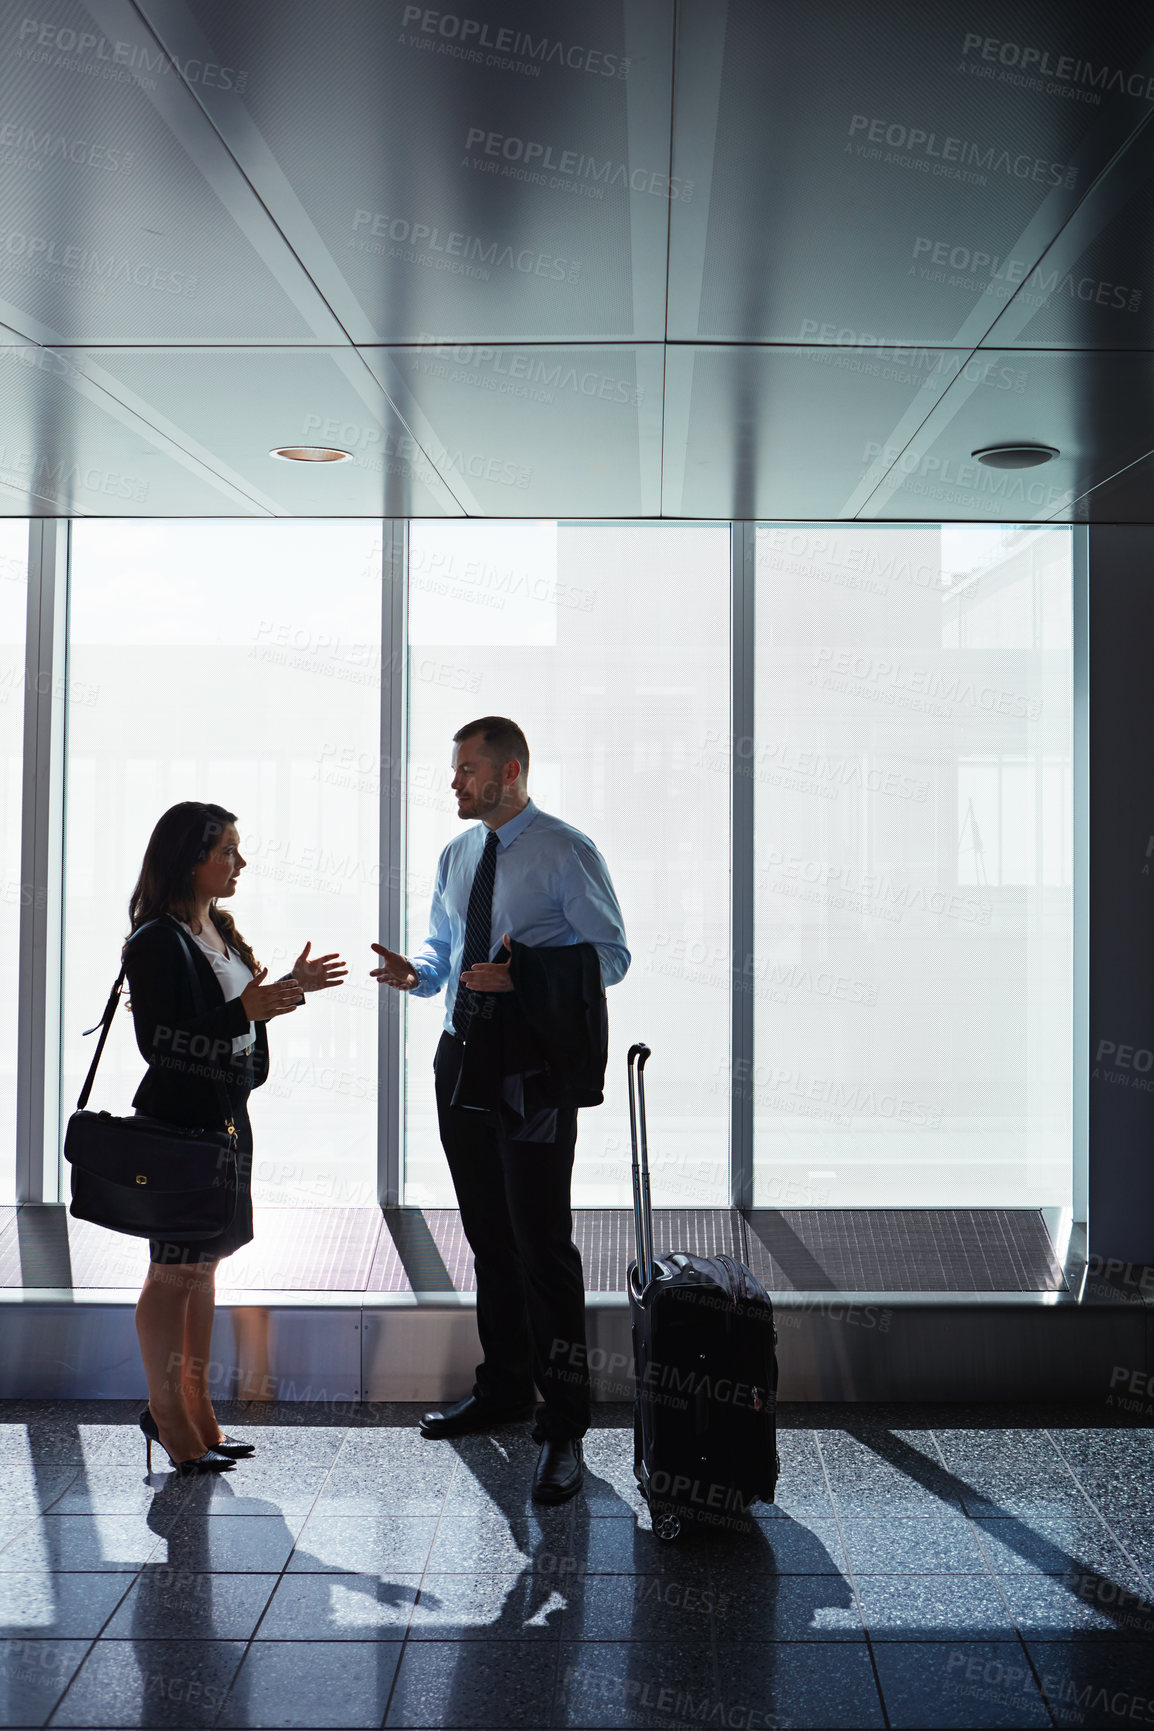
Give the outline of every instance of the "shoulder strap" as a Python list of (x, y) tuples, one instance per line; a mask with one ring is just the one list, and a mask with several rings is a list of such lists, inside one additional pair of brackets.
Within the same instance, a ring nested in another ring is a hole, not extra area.
[(108, 998), (101, 1020), (91, 1028), (83, 1031), (85, 1036), (94, 1032), (96, 1027), (101, 1027), (102, 1031), (89, 1069), (77, 1101), (77, 1110), (83, 1110), (88, 1101), (98, 1066), (116, 1009), (125, 975), (125, 970), (123, 965)]
[[(100, 1021), (84, 1033), (91, 1034), (98, 1026), (103, 1029), (77, 1103), (77, 1110), (83, 1110), (87, 1104), (97, 1069), (118, 1003), (126, 969), (122, 966), (110, 994)], [(187, 963), (195, 1013), (202, 1014), (206, 1008), (203, 991), (197, 969), (193, 950), (183, 929), (173, 921), (168, 921), (169, 927), (176, 935)], [(235, 1135), (233, 1112), (227, 1088), (219, 1075), (214, 1073), (213, 1081), (224, 1124)], [(138, 932), (161, 922), (152, 920), (137, 928)]]

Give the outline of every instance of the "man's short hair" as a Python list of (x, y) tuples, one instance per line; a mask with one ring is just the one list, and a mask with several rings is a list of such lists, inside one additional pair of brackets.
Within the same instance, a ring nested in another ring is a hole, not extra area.
[(477, 735), (482, 736), (486, 754), (498, 769), (514, 758), (520, 762), (522, 775), (527, 775), (529, 767), (529, 747), (524, 733), (516, 723), (506, 717), (486, 716), (470, 723), (459, 729), (452, 738), (455, 745)]

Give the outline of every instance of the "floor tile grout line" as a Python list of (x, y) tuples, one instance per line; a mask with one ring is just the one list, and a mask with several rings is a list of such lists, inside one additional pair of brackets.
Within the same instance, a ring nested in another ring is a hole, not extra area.
[(85, 1665), (99, 1641), (100, 1637), (99, 1633), (90, 1640), (87, 1649), (80, 1660), (60, 1695), (40, 1722), (41, 1727), (48, 1727), (63, 1704), (76, 1679)]
[(841, 1520), (841, 1516), (833, 1489), (828, 1464), (821, 1446), (820, 1432), (816, 1428), (811, 1431), (824, 1477), (828, 1496), (854, 1602), (865, 1637), (872, 1673), (881, 1707), (884, 1726), (888, 1728), (891, 1724), (890, 1714), (882, 1686), (879, 1668), (870, 1631), (863, 1613), (854, 1569)]
[[(80, 1673), (128, 1596), (143, 1575), (144, 1571), (165, 1535), (158, 1533), (155, 1543), (147, 1556), (132, 1573), (132, 1579), (115, 1602), (88, 1647), (61, 1694), (42, 1722), (46, 1727), (59, 1711)], [(85, 1471), (87, 1463), (82, 1459), (65, 1488), (40, 1511), (36, 1519), (49, 1515), (58, 1503), (73, 1487)], [(146, 1478), (151, 1479), (153, 1473), (146, 1467)], [(117, 1573), (121, 1571), (99, 1571), (103, 1574)], [(118, 1465), (130, 1463), (110, 1462), (106, 1464)], [(98, 1456), (93, 1465), (101, 1464)]]
[[(1113, 1540), (1136, 1569), (1141, 1579), (1145, 1579), (1145, 1571), (1133, 1561), (1121, 1540), (1110, 1525), (1105, 1515), (1092, 1498), (1076, 1472), (1072, 1463), (1067, 1460), (1048, 1427), (1042, 1426), (1035, 1434), (1045, 1436), (1055, 1453), (1055, 1457), (1066, 1471), (1085, 1503), (1087, 1512), (1101, 1522)], [(1007, 1513), (1003, 1514), (987, 1513), (986, 1518), (1002, 1518), (1019, 1521), (1022, 1517)], [(1084, 1572), (1100, 1579), (1106, 1578), (1101, 1572), (1086, 1567)], [(1069, 1516), (1069, 1511), (1059, 1508), (1056, 1512), (1059, 1517)], [(1067, 1563), (1077, 1563), (1079, 1559), (1066, 1553)], [(1012, 1430), (1020, 1427), (1008, 1427)], [(1046, 1574), (1051, 1571), (1039, 1571)]]
[[(1052, 1725), (1055, 1720), (1020, 1627), (998, 1573), (994, 1568), (982, 1542), (982, 1533), (970, 1511), (963, 1507), (963, 1513), (1000, 1598), (1004, 1606), (1027, 1666), (1038, 1687), (1039, 1697)], [(953, 1475), (936, 1430), (931, 1427), (929, 1432), (943, 1469)]]
[(23, 1538), (30, 1527), (37, 1523), (47, 1514), (49, 1510), (39, 1510), (28, 1515), (26, 1521), (15, 1530), (0, 1546), (0, 1559), (17, 1540)]
[[(59, 1501), (71, 1491), (76, 1482), (85, 1472), (87, 1463), (82, 1460), (77, 1464), (75, 1471), (65, 1487), (38, 1512), (43, 1516), (51, 1513)], [(99, 1464), (94, 1461), (93, 1465)]]
[(407, 1649), (414, 1615), (421, 1600), (426, 1576), (429, 1571), (429, 1565), (440, 1531), (446, 1508), (454, 1482), (463, 1465), (461, 1455), (455, 1451), (454, 1465), (443, 1493), (432, 1536), (430, 1540), (417, 1584), (416, 1593), (400, 1642), (400, 1647), (380, 1723), (381, 1731), (386, 1724)]
[[(552, 1644), (554, 1664), (549, 1703), (549, 1727), (557, 1726), (560, 1705), (559, 1692), (563, 1680), (561, 1675), (560, 1660), (563, 1645), (568, 1639), (566, 1627), (570, 1607), (569, 1596), (570, 1590), (567, 1586), (567, 1591), (562, 1608), (558, 1628), (557, 1638)], [(572, 1538), (575, 1522), (575, 1499), (571, 1499), (569, 1505), (569, 1533)], [(584, 1578), (588, 1581), (588, 1572)], [(596, 1518), (590, 1515), (589, 1520)]]
[[(322, 1483), (315, 1494), (299, 1530), (293, 1537), (287, 1556), (249, 1637), (244, 1644), (244, 1648), (218, 1710), (212, 1722), (213, 1727), (219, 1724), (238, 1677), (258, 1636), (259, 1630), (282, 1581), (287, 1573), (299, 1539), (306, 1526), (316, 1504), (330, 1478), (351, 1431), (352, 1426), (346, 1426), (339, 1445), (334, 1454)], [(201, 1519), (225, 1518), (203, 1514)]]
[[(1057, 1721), (1023, 1632), (1000, 1577), (991, 1564), (991, 1569), (999, 1595), (1002, 1599), (1025, 1656), (1028, 1667), (1037, 1684), (1041, 1700), (1054, 1725)], [(1092, 1513), (1099, 1514), (1078, 1477), (1055, 1441), (1048, 1427), (1041, 1427), (1039, 1434), (1043, 1434), (1054, 1450), (1056, 1457), (1066, 1469)], [(951, 1470), (945, 1460), (944, 1452), (935, 1431), (931, 1430), (931, 1434), (946, 1471)], [(982, 1544), (981, 1531), (967, 1514), (974, 1528), (979, 1546), (985, 1556), (985, 1548)], [(1066, 1640), (1077, 1639), (1076, 1632), (1071, 1631)], [(1011, 1426), (1011, 1432), (1019, 1428)], [(1011, 1516), (1014, 1520), (1022, 1518)]]
[(1118, 1547), (1141, 1579), (1150, 1587), (1154, 1584), (1148, 1577), (1146, 1569), (1137, 1561), (1124, 1541), (1111, 1524), (1111, 1520), (1086, 1488), (1074, 1465), (1065, 1454), (1049, 1427), (1045, 1427), (1045, 1431), (1057, 1453), (1084, 1497), (1090, 1509), (1106, 1529), (1111, 1539)]
[[(1114, 1535), (1106, 1518), (1094, 1503), (1082, 1483), (1074, 1466), (1068, 1461), (1057, 1443), (1055, 1436), (1045, 1426), (1039, 1426), (1032, 1434), (1036, 1436), (1039, 1430), (1046, 1436), (1049, 1446), (1054, 1450), (1056, 1458), (1060, 1461), (1063, 1471), (1077, 1486), (1079, 1495), (1087, 1504), (1091, 1518), (1101, 1523), (1113, 1540)], [(814, 1437), (825, 1479), (827, 1491), (827, 1499), (834, 1518), (833, 1523), (837, 1529), (844, 1545), (844, 1536), (838, 1504), (834, 1496), (830, 1479), (831, 1469), (821, 1445), (821, 1437), (825, 1434), (827, 1442), (835, 1438), (840, 1434), (835, 1428), (829, 1434), (812, 1429), (811, 1433)], [(304, 1516), (305, 1522), (315, 1510), (320, 1499), (344, 1457), (343, 1450), (349, 1443), (352, 1426), (345, 1430), (324, 1476), (324, 1485), (315, 1492), (310, 1507), (310, 1515)], [(977, 1532), (979, 1553), (983, 1560), (983, 1569), (992, 1572), (1005, 1598), (1005, 1591), (998, 1573), (986, 1559), (986, 1546), (982, 1543), (983, 1529), (978, 1526), (978, 1521), (984, 1517), (981, 1511), (975, 1514), (964, 1508), (960, 1511), (968, 1526)], [(92, 1639), (77, 1664), (76, 1673), (61, 1693), (60, 1700), (51, 1710), (54, 1715), (62, 1705), (79, 1671), (86, 1662), (95, 1644), (101, 1637), (97, 1636)], [(441, 1494), (440, 1509), (435, 1526), (435, 1532), (441, 1530), (442, 1520), (450, 1519), (451, 1513), (447, 1507), (450, 1492), (446, 1491)], [(927, 1427), (927, 1433), (937, 1454), (941, 1458), (943, 1470), (949, 1472), (944, 1456), (941, 1439), (938, 1433)], [(145, 1570), (159, 1545), (159, 1538), (166, 1536), (162, 1534), (157, 1537), (157, 1543), (149, 1553), (149, 1557), (139, 1564), (135, 1572), (137, 1578)], [(1081, 1634), (1076, 1630), (1071, 1630), (1061, 1638), (1064, 1643), (1089, 1638), (1085, 1632)], [(435, 1540), (430, 1540), (424, 1565), (420, 1573), (420, 1577), (423, 1584), (428, 1572), (432, 1546)], [(64, 1518), (50, 1513), (60, 1500), (58, 1495), (44, 1512), (50, 1520)], [(848, 1547), (845, 1546), (847, 1573), (856, 1578), (857, 1572), (849, 1558)], [(1013, 1629), (1013, 1634), (1018, 1643), (1024, 1647), (1026, 1638), (1015, 1623)], [(456, 1475), (462, 1463), (458, 1457), (450, 1478), (450, 1485), (458, 1483)], [(72, 1475), (65, 1490), (61, 1495), (66, 1495), (69, 1489), (74, 1488), (81, 1470)], [(190, 1511), (186, 1510), (173, 1516), (173, 1527), (187, 1516)], [(28, 1521), (22, 1523), (19, 1531), (26, 1531), (30, 1524), (34, 1524), (36, 1517), (30, 1517)], [(554, 1700), (557, 1692), (557, 1675), (560, 1665), (554, 1664)], [(246, 1657), (255, 1637), (251, 1637), (247, 1643), (243, 1643), (245, 1650), (241, 1662)], [(876, 1651), (867, 1629), (864, 1638), (871, 1648), (871, 1656)], [(110, 1615), (114, 1616), (125, 1600), (122, 1594)], [(1022, 1521), (1029, 1519), (1029, 1512), (1010, 1518)], [(1031, 1659), (1030, 1664), (1031, 1675), (1037, 1676), (1037, 1669)], [(1017, 1427), (1011, 1425), (1005, 1428), (1013, 1436)], [(295, 1538), (290, 1549), (290, 1557), (298, 1545)], [(877, 1653), (886, 1651), (884, 1646), (876, 1645)], [(628, 1576), (633, 1579), (633, 1571), (627, 1571)], [(1038, 1659), (1038, 1665), (1044, 1664), (1044, 1659)], [(282, 1575), (286, 1572), (287, 1564), (281, 1570)], [(894, 1422), (891, 1418), (889, 1422), (891, 1429)], [(132, 1592), (131, 1584), (125, 1591)], [(1012, 1580), (1013, 1576), (1006, 1576), (1007, 1581)], [(880, 1694), (880, 1677), (877, 1684)], [(130, 1567), (125, 1573), (133, 1573)], [(1007, 1638), (1010, 1634), (1010, 1630), (1006, 1630)], [(110, 1463), (118, 1466), (123, 1463)], [(995, 1634), (993, 1640), (1000, 1638)], [(1011, 1619), (1013, 1623), (1013, 1615), (1011, 1610)], [(1026, 1656), (1029, 1660), (1029, 1649)], [(266, 1612), (262, 1612), (262, 1620)]]
[[(1063, 1457), (1056, 1455), (1061, 1465), (1066, 1468), (1071, 1479), (1091, 1510), (1095, 1507), (1080, 1482), (1069, 1468)], [(931, 1428), (930, 1433), (937, 1449), (943, 1470), (955, 1478), (959, 1477), (950, 1466), (946, 1459), (935, 1431)], [(996, 1518), (1021, 1519), (1008, 1511), (1000, 1514), (996, 1512), (1003, 1506), (999, 1504), (994, 1510), (982, 1510), (983, 1518)], [(1008, 1435), (1021, 1427), (1009, 1426), (1003, 1431), (998, 1435)], [(1040, 1426), (1038, 1431), (1030, 1434), (1046, 1435), (1053, 1445), (1045, 1428)], [(976, 1499), (981, 1494), (975, 1490), (974, 1495)], [(988, 1497), (983, 1501), (992, 1501)], [(960, 1481), (968, 1484), (969, 1481)]]
[[(1054, 1722), (1048, 1701), (1042, 1688), (1022, 1633), (997, 1573), (987, 1558), (974, 1518), (963, 1503), (959, 1511), (977, 1544), (979, 1553), (985, 1564), (987, 1574), (992, 1578), (995, 1590), (1003, 1604), (1010, 1621), (1014, 1637), (1021, 1648), (1031, 1672), (1038, 1684), (1040, 1698), (1046, 1711)], [(941, 1469), (952, 1477), (956, 1477), (946, 1460), (943, 1448), (934, 1427), (928, 1427), (927, 1434), (937, 1455)], [(877, 1677), (878, 1689), (883, 1701), (883, 1711), (888, 1715), (873, 1650), (873, 1642), (863, 1615), (862, 1620), (870, 1647), (871, 1657)], [(843, 1534), (842, 1541), (847, 1563), (852, 1571), (852, 1564)], [(830, 1483), (831, 1500), (834, 1504), (836, 1516), (837, 1503)], [(857, 1598), (856, 1572), (853, 1579), (855, 1598)], [(819, 1439), (819, 1453), (825, 1466), (824, 1456), (821, 1452)], [(840, 1517), (837, 1516), (840, 1534)], [(907, 1575), (914, 1571), (902, 1571)]]
[[(437, 1518), (437, 1525), (430, 1543), (425, 1565), (418, 1588), (418, 1598), (414, 1605), (414, 1610), (423, 1590), (425, 1576), (428, 1572), (428, 1566), (440, 1532), (441, 1524), (446, 1515), (447, 1506), (457, 1477), (465, 1467), (463, 1457), (457, 1452), (454, 1468), (443, 1497), (441, 1510)], [(569, 1608), (566, 1601), (558, 1628), (557, 1636), (550, 1642), (541, 1641), (540, 1646), (551, 1650), (553, 1657), (553, 1674), (549, 1708), (550, 1725), (553, 1721), (558, 1683), (559, 1661), (564, 1625), (564, 1611)], [(382, 1731), (390, 1709), (405, 1650), (408, 1644), (408, 1638), (411, 1620), (407, 1627), (392, 1686), (382, 1722)], [(513, 1591), (513, 1586), (526, 1571), (522, 1569), (510, 1577), (509, 1591)], [(573, 1502), (569, 1503), (569, 1530), (571, 1535), (574, 1520)], [(535, 1572), (532, 1567), (533, 1556), (529, 1555), (529, 1575)], [(506, 1515), (506, 1522), (510, 1518)]]
[(972, 1518), (967, 1515), (974, 1532), (977, 1543), (995, 1583), (997, 1589), (1012, 1623), (1014, 1634), (1021, 1649), (1029, 1672), (1033, 1677), (1038, 1689), (1039, 1697), (1052, 1725), (1057, 1723), (1021, 1628), (1018, 1623), (998, 1573), (993, 1566), (992, 1560), (987, 1558), (982, 1539), (982, 1530)]
[[(129, 1594), (143, 1576), (144, 1571), (165, 1535), (158, 1534), (155, 1544), (133, 1574), (132, 1579), (118, 1598), (88, 1647), (61, 1694), (42, 1722), (46, 1727), (54, 1720), (80, 1673), (102, 1638), (106, 1629), (117, 1614)], [(60, 1496), (66, 1495), (84, 1471), (85, 1463), (81, 1462), (76, 1473)], [(45, 1515), (49, 1514), (61, 1497), (56, 1497), (41, 1513)], [(151, 1479), (152, 1475), (146, 1466), (146, 1478)], [(112, 1573), (117, 1571), (102, 1571), (102, 1573)]]

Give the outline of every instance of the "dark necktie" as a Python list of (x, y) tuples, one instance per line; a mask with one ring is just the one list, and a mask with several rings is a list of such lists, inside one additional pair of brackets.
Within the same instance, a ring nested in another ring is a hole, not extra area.
[[(492, 906), (498, 838), (496, 830), (489, 830), (473, 882), (467, 911), (461, 973), (466, 972), (476, 964), (489, 961), (492, 939)], [(458, 1032), (464, 1032), (464, 1025), (478, 1008), (480, 994), (473, 994), (458, 981), (458, 993), (454, 1011), (454, 1023)]]

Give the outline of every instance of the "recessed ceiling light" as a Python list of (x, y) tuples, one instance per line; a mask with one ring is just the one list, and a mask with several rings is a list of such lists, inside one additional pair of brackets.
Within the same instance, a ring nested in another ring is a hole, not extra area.
[(270, 450), (270, 456), (289, 461), (315, 463), (330, 463), (351, 460), (352, 454), (338, 448), (303, 446), (286, 446)]
[(1038, 466), (1059, 456), (1061, 452), (1057, 448), (1035, 443), (1014, 443), (986, 447), (971, 452), (972, 457), (987, 466), (1002, 469), (1017, 469)]

